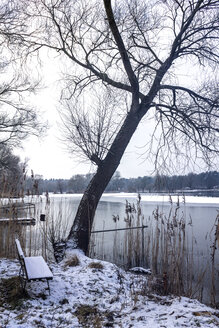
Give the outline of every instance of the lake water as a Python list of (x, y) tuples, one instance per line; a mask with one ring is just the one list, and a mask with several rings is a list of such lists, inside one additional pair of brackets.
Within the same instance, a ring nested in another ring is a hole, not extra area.
[[(136, 206), (137, 200), (137, 194), (104, 194), (98, 206), (96, 213), (91, 240), (90, 251), (90, 256), (98, 259), (110, 261), (122, 267), (127, 268), (138, 266), (146, 268), (150, 267), (159, 274), (163, 270), (162, 266), (178, 266), (180, 261), (185, 261), (188, 272), (182, 272), (182, 279), (190, 279), (193, 286), (197, 283), (197, 288), (198, 292), (193, 295), (200, 298), (205, 301), (210, 302), (211, 289), (215, 288), (216, 299), (219, 303), (219, 252), (217, 248), (214, 253), (214, 287), (211, 282), (212, 272), (212, 260), (214, 245), (218, 247), (219, 235), (215, 236), (216, 226), (216, 220), (219, 208), (219, 198), (215, 197), (179, 196), (181, 197), (174, 196), (145, 194), (141, 196), (140, 206)], [(65, 208), (67, 220), (70, 228), (80, 200), (81, 195), (51, 195), (50, 199), (56, 214), (59, 207)], [(169, 252), (173, 249), (181, 254), (175, 259), (173, 254)], [(106, 230), (140, 227), (140, 229), (136, 229), (111, 231)], [(132, 209), (127, 215), (126, 210), (126, 201)], [(163, 239), (163, 235), (167, 236), (167, 245)], [(196, 279), (193, 279), (193, 275), (197, 275)], [(198, 287), (199, 282), (202, 287)], [(197, 295), (201, 291), (202, 295)], [(187, 290), (191, 287), (186, 286)]]
[[(219, 208), (219, 198), (213, 198), (189, 196), (184, 199), (183, 197), (179, 197), (179, 206), (176, 205), (178, 201), (178, 197), (173, 196), (170, 202), (170, 197), (165, 195), (141, 195), (141, 209), (144, 216), (143, 221), (139, 225), (155, 225), (156, 221), (153, 217), (153, 211), (157, 208), (159, 213), (166, 217), (173, 216), (177, 206), (178, 210), (177, 215), (178, 219), (183, 218), (190, 228), (188, 233), (192, 234), (193, 241), (198, 245), (199, 252), (204, 254), (209, 248), (214, 237), (214, 227)], [(112, 194), (110, 195), (104, 195), (99, 204), (95, 218), (93, 230), (104, 230), (127, 227), (127, 225), (124, 219), (126, 218), (125, 209), (126, 200), (132, 204), (136, 204), (137, 194), (126, 194), (120, 195)], [(105, 245), (101, 246), (110, 250), (107, 255), (107, 250), (103, 252), (106, 259), (108, 260), (113, 255), (110, 251), (113, 240), (111, 233), (105, 233)], [(114, 223), (113, 216), (119, 215), (119, 219)], [(102, 237), (100, 233), (98, 240), (99, 242)], [(95, 251), (98, 255), (98, 250)]]
[[(110, 261), (124, 268), (139, 266), (146, 268), (150, 267), (156, 274), (169, 270), (169, 275), (174, 274), (170, 279), (174, 280), (179, 273), (175, 270), (181, 263), (185, 261), (185, 270), (180, 273), (181, 277), (175, 281), (176, 285), (185, 280), (185, 289), (190, 290), (190, 284), (197, 285), (197, 292), (190, 296), (198, 297), (207, 302), (212, 301), (210, 295), (213, 288), (216, 296), (216, 302), (219, 302), (219, 227), (216, 234), (216, 220), (219, 208), (219, 197), (174, 196), (146, 194), (141, 194), (141, 203), (137, 203), (138, 194), (104, 194), (99, 203), (96, 213), (90, 247), (90, 257)], [(72, 224), (82, 195), (75, 194), (73, 195), (50, 195), (49, 202), (46, 202), (46, 197), (42, 196), (36, 199), (32, 199), (36, 204), (35, 216), (37, 223), (35, 227), (29, 227), (32, 236), (31, 244), (37, 246), (36, 253), (45, 246), (47, 236), (54, 231), (57, 239), (67, 235)], [(40, 222), (39, 218), (42, 213), (46, 214), (46, 222)], [(36, 238), (40, 231), (41, 237), (39, 243)], [(214, 270), (212, 275), (212, 260), (214, 260)], [(140, 229), (129, 229), (137, 227)], [(107, 230), (118, 230), (116, 231), (106, 231)], [(216, 250), (213, 246), (217, 246)]]

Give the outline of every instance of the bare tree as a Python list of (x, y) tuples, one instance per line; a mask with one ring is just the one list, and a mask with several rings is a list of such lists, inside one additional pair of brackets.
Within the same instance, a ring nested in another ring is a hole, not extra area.
[(20, 162), (20, 158), (19, 157), (14, 155), (9, 147), (8, 147), (4, 145), (0, 144), (0, 196), (2, 197), (9, 196), (7, 197), (21, 196), (23, 191), (22, 188), (23, 188), (22, 183), (24, 175), (25, 164)]
[(3, 146), (0, 146), (0, 173), (11, 171), (17, 171), (18, 165), (20, 161), (19, 157), (12, 154), (11, 149)]
[[(162, 152), (174, 149), (180, 153), (182, 146), (190, 150), (193, 145), (196, 151), (201, 150), (206, 159), (210, 153), (218, 154), (218, 88), (214, 71), (219, 60), (218, 47), (218, 34), (219, 30), (218, 17), (219, 2), (215, 0), (161, 0), (153, 1), (121, 0), (112, 3), (108, 0), (98, 1), (42, 0), (24, 2), (25, 8), (23, 15), (27, 28), (18, 29), (9, 35), (11, 39), (24, 42), (28, 55), (46, 46), (65, 58), (67, 87), (69, 92), (68, 99), (68, 119), (64, 121), (68, 132), (68, 139), (73, 150), (79, 150), (97, 165), (97, 170), (83, 196), (70, 232), (68, 243), (69, 247), (79, 247), (87, 252), (95, 210), (100, 198), (107, 185), (117, 168), (128, 144), (143, 117), (153, 114), (156, 120), (160, 135), (157, 145), (156, 160)], [(199, 82), (185, 81), (181, 82), (177, 77), (177, 65), (187, 65), (189, 62), (201, 71), (211, 72), (211, 80), (200, 78)], [(111, 107), (110, 102), (105, 106), (100, 106), (98, 97), (92, 94), (93, 88), (103, 94), (113, 94), (119, 91), (120, 101)], [(86, 103), (86, 97), (97, 109), (96, 124), (90, 118), (91, 107)], [(117, 115), (118, 111), (123, 113), (115, 123), (112, 130), (110, 120)], [(84, 102), (78, 99), (84, 99), (85, 106), (80, 105)], [(74, 106), (69, 102), (73, 98)]]
[(17, 45), (13, 47), (13, 42), (8, 43), (8, 37), (14, 30), (14, 26), (20, 26), (18, 12), (14, 7), (12, 8), (12, 1), (2, 1), (0, 7), (0, 71), (1, 75), (0, 82), (0, 145), (1, 149), (9, 147), (20, 146), (24, 138), (31, 134), (39, 135), (43, 131), (44, 127), (38, 120), (35, 108), (31, 106), (28, 99), (32, 93), (36, 90), (38, 83), (32, 79), (28, 78), (28, 75), (22, 62), (23, 60), (20, 56)]
[(0, 144), (6, 146), (14, 147), (20, 146), (22, 142), (27, 136), (32, 135), (40, 135), (43, 130), (43, 125), (39, 122), (37, 117), (36, 110), (32, 106), (25, 102), (24, 98), (28, 97), (33, 88), (34, 87), (24, 80), (20, 81), (13, 78), (10, 82), (2, 83), (0, 86)]
[(83, 99), (81, 104), (80, 98), (69, 98), (70, 88), (67, 88), (62, 98), (62, 103), (64, 107), (63, 113), (60, 109), (60, 114), (62, 119), (64, 140), (70, 152), (72, 153), (83, 161), (87, 162), (88, 159), (94, 164), (98, 166), (105, 157), (121, 124), (124, 115), (123, 111), (115, 110), (121, 101), (120, 95), (116, 96), (115, 92), (112, 94), (111, 90), (106, 89), (104, 93), (100, 94), (98, 91), (90, 93), (86, 95), (86, 100)]

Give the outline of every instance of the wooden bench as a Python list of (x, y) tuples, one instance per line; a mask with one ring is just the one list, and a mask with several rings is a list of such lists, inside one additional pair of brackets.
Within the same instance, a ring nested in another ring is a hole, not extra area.
[(25, 290), (26, 285), (27, 281), (46, 280), (48, 285), (49, 293), (50, 295), (50, 291), (49, 280), (53, 280), (53, 275), (47, 264), (43, 258), (42, 256), (25, 257), (22, 248), (18, 239), (15, 239), (16, 246), (18, 254), (18, 258), (21, 266), (20, 270), (19, 275), (21, 279), (22, 288)]

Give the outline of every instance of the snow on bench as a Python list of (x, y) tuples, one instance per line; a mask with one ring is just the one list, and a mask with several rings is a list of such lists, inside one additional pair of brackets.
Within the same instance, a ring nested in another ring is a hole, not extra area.
[(19, 274), (23, 281), (24, 279), (24, 286), (22, 285), (23, 289), (25, 290), (26, 283), (27, 281), (36, 280), (41, 280), (46, 279), (47, 281), (49, 291), (50, 293), (49, 280), (53, 279), (53, 275), (47, 264), (43, 258), (42, 256), (25, 257), (22, 248), (18, 239), (15, 240), (15, 241), (18, 254), (18, 258), (21, 265), (21, 268)]
[(42, 256), (37, 256), (33, 257), (24, 257), (24, 261), (26, 269), (27, 276), (28, 280), (43, 279), (52, 279), (53, 277), (53, 275), (45, 261)]

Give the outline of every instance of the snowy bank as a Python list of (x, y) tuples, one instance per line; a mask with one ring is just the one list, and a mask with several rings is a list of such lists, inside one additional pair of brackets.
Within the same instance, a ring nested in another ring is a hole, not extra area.
[[(178, 195), (171, 195), (172, 202), (175, 203), (179, 202), (185, 204), (183, 203), (201, 206), (207, 206), (209, 205), (219, 207), (219, 197), (195, 196), (187, 195), (183, 195), (181, 190)], [(115, 202), (119, 202), (123, 203), (127, 200), (131, 202), (136, 202), (138, 197), (138, 193), (130, 193), (121, 192), (117, 193), (103, 193), (102, 198), (101, 196), (101, 201)], [(141, 201), (144, 202), (166, 204), (170, 203), (170, 195), (166, 194), (152, 193), (141, 193)], [(53, 194), (49, 194), (50, 199), (58, 198), (62, 199), (67, 199), (71, 198), (79, 200), (82, 198), (83, 194)], [(26, 202), (31, 200), (27, 197), (25, 197)], [(43, 196), (40, 196), (42, 199), (47, 197)], [(38, 195), (35, 199), (38, 200)], [(31, 199), (33, 202), (33, 197)]]
[(147, 276), (123, 271), (113, 264), (106, 262), (93, 260), (74, 250), (61, 264), (50, 264), (55, 278), (50, 282), (51, 296), (47, 293), (45, 282), (32, 282), (27, 285), (28, 297), (22, 298), (17, 302), (8, 299), (8, 292), (4, 290), (5, 282), (18, 275), (19, 267), (17, 260), (0, 259), (0, 327), (15, 328), (49, 327), (53, 328), (58, 327), (65, 328), (94, 327), (98, 328), (105, 327), (118, 327), (126, 328), (131, 327), (142, 328), (151, 327), (155, 328), (162, 327), (195, 327), (214, 328), (219, 326), (219, 311), (206, 306), (197, 301), (182, 297), (178, 298), (170, 296), (160, 296), (153, 293), (149, 290)]
[[(182, 204), (196, 205), (201, 206), (209, 205), (219, 207), (219, 197), (196, 196), (187, 196), (189, 195), (183, 196), (182, 194), (180, 195), (171, 195), (171, 201), (176, 204), (178, 201)], [(135, 202), (139, 194), (135, 193), (122, 193), (122, 192), (117, 194), (113, 193), (109, 193), (103, 194), (101, 200), (112, 201), (125, 202), (125, 200), (127, 200), (131, 202)], [(144, 194), (144, 193), (140, 195), (141, 197), (141, 201), (144, 202), (164, 204), (170, 204), (170, 195), (164, 194)]]

